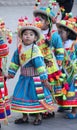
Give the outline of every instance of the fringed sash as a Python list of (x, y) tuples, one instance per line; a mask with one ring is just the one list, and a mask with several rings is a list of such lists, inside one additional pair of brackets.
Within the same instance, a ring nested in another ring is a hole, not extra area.
[(54, 111), (55, 107), (53, 106), (48, 105), (45, 100), (45, 97), (43, 87), (41, 82), (40, 77), (33, 77), (34, 82), (37, 95), (39, 101), (46, 110), (50, 112)]

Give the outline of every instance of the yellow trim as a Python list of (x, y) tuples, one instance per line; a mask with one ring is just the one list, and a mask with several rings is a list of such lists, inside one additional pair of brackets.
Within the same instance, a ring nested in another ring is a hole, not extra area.
[(59, 48), (55, 50), (58, 51), (56, 52), (63, 54), (64, 53), (64, 49), (63, 48)]
[(56, 97), (64, 95), (61, 93), (59, 94), (54, 94), (55, 98)]
[(47, 72), (46, 71), (45, 67), (41, 66), (42, 67), (37, 68), (37, 71), (39, 74), (43, 72)]
[(34, 112), (28, 112), (27, 110), (27, 112), (19, 110), (12, 110), (13, 112), (24, 113), (36, 113), (47, 112), (47, 110), (39, 110), (41, 111), (37, 110), (39, 111), (37, 112), (32, 111)]
[[(36, 57), (40, 56), (43, 57), (43, 56), (39, 48), (35, 45), (34, 45), (33, 49), (33, 53), (32, 53), (32, 49), (33, 48), (30, 48), (26, 51), (23, 53), (22, 51), (20, 54), (20, 62), (22, 66), (25, 62), (25, 64), (29, 62), (31, 59), (32, 58)], [(32, 54), (32, 57), (31, 56), (31, 52)]]
[(75, 92), (68, 92), (66, 96), (69, 97), (75, 96)]
[(70, 105), (66, 104), (68, 105), (58, 105), (62, 107), (67, 107), (65, 108), (70, 107), (77, 107), (77, 105)]

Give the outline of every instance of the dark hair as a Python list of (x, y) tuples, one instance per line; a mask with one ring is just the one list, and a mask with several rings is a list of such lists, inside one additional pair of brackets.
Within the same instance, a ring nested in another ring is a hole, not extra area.
[(39, 15), (41, 17), (46, 20), (47, 20), (48, 17), (46, 17), (48, 16), (42, 13), (36, 13), (35, 16), (36, 17)]
[(49, 28), (51, 31), (52, 24), (51, 20), (52, 22), (51, 18), (46, 15), (42, 13), (36, 13), (35, 16), (36, 18), (37, 16), (38, 15), (46, 21), (49, 21)]
[[(51, 29), (52, 25), (51, 18), (46, 15), (42, 13), (39, 13), (35, 14), (35, 17), (38, 15), (46, 21), (50, 22), (49, 23), (48, 28), (49, 26), (49, 30), (47, 35), (49, 36), (50, 34)], [(46, 37), (45, 41), (49, 48), (50, 44), (50, 43), (48, 39)]]
[(60, 30), (61, 28), (63, 29), (67, 32), (68, 36), (67, 34), (67, 39), (76, 40), (77, 35), (71, 30), (63, 26), (59, 26)]
[[(22, 36), (25, 31), (26, 30), (28, 29), (24, 29), (21, 33), (21, 38)], [(38, 36), (35, 30), (31, 30), (35, 33), (35, 36)], [(34, 44), (36, 44), (36, 41), (34, 41)], [(29, 30), (30, 30), (30, 29), (29, 28)], [(23, 43), (23, 40), (22, 41)]]
[(21, 37), (25, 31), (27, 30), (31, 30), (36, 34), (34, 35), (38, 36), (35, 30), (29, 29), (24, 29), (21, 33)]

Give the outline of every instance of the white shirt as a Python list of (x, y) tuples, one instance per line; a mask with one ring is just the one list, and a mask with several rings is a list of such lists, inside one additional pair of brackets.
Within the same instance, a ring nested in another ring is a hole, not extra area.
[(72, 40), (68, 39), (70, 40), (65, 41), (64, 46), (64, 48), (70, 48), (72, 46), (73, 40)]
[(45, 40), (48, 33), (49, 29), (45, 30), (41, 30), (42, 33), (45, 37), (44, 36)]

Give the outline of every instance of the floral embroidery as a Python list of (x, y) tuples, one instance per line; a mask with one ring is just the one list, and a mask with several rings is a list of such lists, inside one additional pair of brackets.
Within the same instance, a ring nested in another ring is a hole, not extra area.
[(46, 47), (45, 47), (41, 49), (42, 54), (45, 55), (49, 54), (49, 49)]
[(26, 54), (21, 54), (21, 60), (25, 61), (26, 59)]

